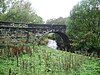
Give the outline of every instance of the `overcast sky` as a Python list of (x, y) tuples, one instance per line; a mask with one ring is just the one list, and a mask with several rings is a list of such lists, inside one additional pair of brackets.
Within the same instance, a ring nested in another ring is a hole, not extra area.
[(74, 5), (75, 5), (80, 1), (82, 0), (29, 0), (32, 4), (32, 6), (36, 11), (37, 14), (42, 17), (44, 21), (48, 20), (49, 19), (61, 17), (68, 17), (70, 14), (70, 9), (71, 11)]

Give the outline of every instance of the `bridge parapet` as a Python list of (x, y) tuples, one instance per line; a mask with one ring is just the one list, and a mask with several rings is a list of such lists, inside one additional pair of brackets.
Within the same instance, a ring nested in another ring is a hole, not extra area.
[(30, 43), (31, 42), (34, 40), (32, 40), (37, 33), (39, 36), (43, 36), (41, 35), (47, 32), (60, 32), (65, 33), (66, 29), (66, 25), (58, 25), (44, 24), (39, 24), (25, 23), (11, 22), (0, 21), (0, 43), (4, 43), (2, 42), (6, 43), (9, 42), (7, 43), (12, 42), (29, 42), (30, 37), (31, 39)]

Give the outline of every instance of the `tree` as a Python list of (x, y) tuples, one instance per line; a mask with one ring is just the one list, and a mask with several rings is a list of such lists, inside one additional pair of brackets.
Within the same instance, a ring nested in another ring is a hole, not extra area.
[(7, 11), (10, 7), (10, 5), (12, 1), (13, 0), (0, 0), (0, 20), (4, 19), (3, 18), (3, 16)]
[(60, 17), (56, 19), (50, 19), (45, 22), (48, 24), (54, 24), (65, 25), (66, 19), (67, 18)]
[(89, 51), (87, 50), (96, 51), (100, 51), (100, 0), (82, 0), (81, 2), (74, 6), (71, 12), (70, 13), (70, 17), (68, 21), (67, 19), (67, 26), (68, 24), (67, 32), (69, 36), (73, 41), (74, 39), (73, 43), (75, 44), (75, 48), (81, 50), (79, 49), (84, 50), (85, 50)]
[(0, 0), (0, 13), (4, 13), (5, 12), (7, 7), (6, 4), (6, 0)]
[(43, 23), (43, 21), (41, 17), (37, 15), (35, 11), (31, 8), (31, 3), (23, 0), (14, 0), (10, 5), (10, 6), (6, 13), (2, 14), (3, 16), (4, 17), (0, 20), (13, 21), (20, 22), (24, 22), (37, 23)]

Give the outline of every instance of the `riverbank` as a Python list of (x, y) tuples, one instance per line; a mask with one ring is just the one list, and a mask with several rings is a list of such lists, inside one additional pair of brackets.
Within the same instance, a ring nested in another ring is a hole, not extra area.
[(68, 52), (65, 51), (55, 50), (54, 49), (43, 46), (34, 46), (34, 48), (32, 47), (31, 46), (32, 50), (32, 55), (30, 56), (29, 54), (25, 53), (21, 55), (17, 58), (15, 57), (17, 56), (8, 58), (6, 57), (1, 57), (0, 60), (0, 75), (99, 75), (100, 71), (99, 72), (100, 68), (100, 60), (96, 58), (92, 57), (89, 57), (81, 55)]

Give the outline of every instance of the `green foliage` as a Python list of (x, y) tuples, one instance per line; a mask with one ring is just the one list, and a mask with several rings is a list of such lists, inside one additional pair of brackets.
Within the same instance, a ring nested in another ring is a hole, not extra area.
[(67, 18), (60, 17), (56, 19), (50, 19), (46, 21), (46, 24), (54, 24), (65, 25), (66, 19)]
[(71, 12), (69, 19), (68, 21), (67, 19), (67, 23), (66, 21), (68, 27), (67, 28), (67, 32), (69, 36), (73, 41), (73, 43), (76, 43), (75, 48), (81, 50), (79, 49), (83, 50), (87, 50), (92, 49), (92, 51), (99, 50), (100, 50), (100, 31), (99, 33), (100, 29), (100, 21), (99, 23), (100, 19), (100, 13), (99, 15), (100, 11), (100, 0), (82, 0), (81, 2), (74, 6), (74, 7)]
[(90, 58), (83, 63), (85, 64), (83, 64), (79, 67), (77, 71), (73, 71), (73, 75), (99, 75), (100, 73), (100, 62), (99, 64), (100, 60), (99, 59), (91, 58)]
[(100, 75), (99, 74), (100, 65), (99, 67), (100, 62), (99, 64), (99, 59), (97, 59), (93, 57), (88, 57), (81, 55), (71, 53), (58, 50), (51, 49), (45, 46), (31, 46), (32, 52), (32, 56), (29, 56), (31, 55), (25, 53), (21, 55), (18, 58), (18, 62), (16, 56), (14, 57), (5, 58), (3, 57), (0, 58), (0, 74), (3, 75), (9, 75), (10, 72), (11, 75), (15, 74), (20, 75), (77, 75), (75, 74), (83, 75), (88, 75), (86, 74), (94, 75), (92, 74), (96, 75)]
[[(0, 15), (2, 18), (0, 18), (0, 20), (10, 21), (23, 22), (36, 23), (43, 23), (43, 21), (41, 17), (37, 15), (35, 11), (31, 8), (31, 3), (27, 1), (21, 0), (14, 0), (14, 2), (13, 0), (11, 4), (10, 2), (10, 7), (7, 7), (6, 11), (7, 12)], [(4, 9), (3, 7), (2, 9)]]
[(7, 5), (6, 6), (7, 2), (6, 4), (7, 0), (0, 0), (0, 14), (4, 13), (6, 11)]
[(10, 5), (12, 1), (13, 0), (0, 0), (0, 20), (3, 20), (4, 16), (4, 15), (10, 7)]

